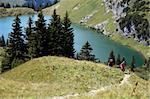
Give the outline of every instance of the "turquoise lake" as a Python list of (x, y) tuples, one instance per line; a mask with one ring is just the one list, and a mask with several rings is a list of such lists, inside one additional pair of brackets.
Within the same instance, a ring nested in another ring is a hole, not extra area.
[[(109, 53), (113, 50), (117, 58), (118, 53), (119, 54), (121, 55), (121, 56), (126, 58), (127, 64), (130, 64), (132, 56), (134, 56), (136, 61), (136, 66), (140, 66), (144, 64), (144, 59), (142, 55), (136, 51), (132, 49), (122, 45), (109, 39), (109, 38), (105, 36), (100, 33), (97, 32), (90, 29), (85, 28), (81, 26), (74, 24), (72, 26), (74, 29), (74, 47), (77, 53), (78, 52), (79, 52), (81, 48), (88, 40), (93, 49), (93, 54), (97, 55), (96, 56), (96, 58), (100, 59), (101, 62), (106, 62), (108, 59)], [(15, 17), (4, 17), (0, 18), (0, 35), (2, 35), (2, 34), (7, 38), (9, 33), (12, 31), (12, 24)], [(31, 16), (34, 21), (37, 20), (37, 15), (22, 15), (24, 16), (20, 16), (21, 20), (21, 26), (23, 27), (22, 29), (24, 32), (24, 29), (27, 25), (29, 16)], [(50, 18), (49, 16), (45, 16), (45, 20), (47, 20), (47, 24), (49, 22)]]

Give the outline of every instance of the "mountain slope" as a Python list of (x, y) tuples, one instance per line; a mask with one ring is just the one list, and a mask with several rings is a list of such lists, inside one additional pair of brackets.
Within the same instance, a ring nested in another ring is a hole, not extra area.
[(0, 76), (0, 96), (4, 98), (7, 94), (7, 97), (18, 96), (22, 96), (26, 97), (31, 96), (29, 97), (36, 96), (54, 96), (59, 95), (57, 96), (64, 95), (74, 93), (84, 93), (90, 91), (90, 90), (99, 88), (103, 86), (107, 86), (107, 85), (120, 83), (120, 82), (123, 78), (123, 74), (120, 70), (116, 69), (110, 69), (106, 66), (102, 64), (98, 64), (90, 62), (84, 61), (80, 61), (61, 57), (53, 57), (49, 56), (51, 57), (44, 57), (32, 60), (5, 73), (1, 75)]
[(20, 8), (0, 8), (0, 17), (11, 16), (21, 15), (34, 14), (35, 13), (33, 9), (29, 8), (22, 8), (18, 7)]
[(104, 4), (103, 0), (61, 0), (60, 2), (53, 6), (45, 9), (43, 10), (45, 14), (50, 15), (51, 15), (54, 9), (57, 9), (58, 14), (60, 14), (63, 18), (63, 14), (64, 15), (66, 11), (68, 11), (70, 16), (71, 20), (76, 23), (81, 23), (83, 20), (83, 24), (85, 24), (92, 27), (96, 26), (95, 27), (97, 26), (95, 25), (100, 25), (100, 27), (105, 28), (108, 34), (108, 32), (114, 33), (113, 32), (115, 31), (115, 27), (116, 27), (114, 23), (113, 15), (111, 11), (109, 11), (105, 8), (105, 4)]

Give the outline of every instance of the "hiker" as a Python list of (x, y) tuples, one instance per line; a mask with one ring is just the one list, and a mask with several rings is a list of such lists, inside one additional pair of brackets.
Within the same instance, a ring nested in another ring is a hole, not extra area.
[(114, 61), (111, 57), (108, 62), (108, 66), (111, 67), (113, 67), (114, 63)]
[(124, 72), (125, 71), (125, 67), (126, 65), (125, 61), (121, 61), (123, 62), (119, 65), (122, 71)]

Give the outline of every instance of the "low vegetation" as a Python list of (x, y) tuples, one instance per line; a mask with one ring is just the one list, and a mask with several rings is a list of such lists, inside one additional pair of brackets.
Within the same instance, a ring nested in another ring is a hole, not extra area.
[(54, 57), (48, 56), (50, 57), (44, 57), (32, 60), (28, 62), (0, 75), (0, 85), (1, 83), (0, 90), (0, 96), (3, 97), (7, 96), (8, 97), (18, 96), (19, 97), (28, 97), (37, 96), (35, 97), (42, 96), (53, 96), (60, 95), (58, 96), (74, 93), (84, 93), (89, 91), (93, 89), (97, 89), (103, 86), (106, 86), (112, 84), (120, 83), (124, 76), (122, 72), (120, 70), (116, 69), (110, 69), (104, 65), (102, 64), (97, 64), (92, 62), (82, 61), (75, 60), (61, 57)]

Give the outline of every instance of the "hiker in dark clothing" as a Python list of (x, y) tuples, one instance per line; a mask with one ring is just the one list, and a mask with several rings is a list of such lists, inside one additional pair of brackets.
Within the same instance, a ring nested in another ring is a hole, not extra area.
[(113, 67), (114, 63), (114, 60), (110, 58), (108, 61), (108, 65), (109, 67)]

